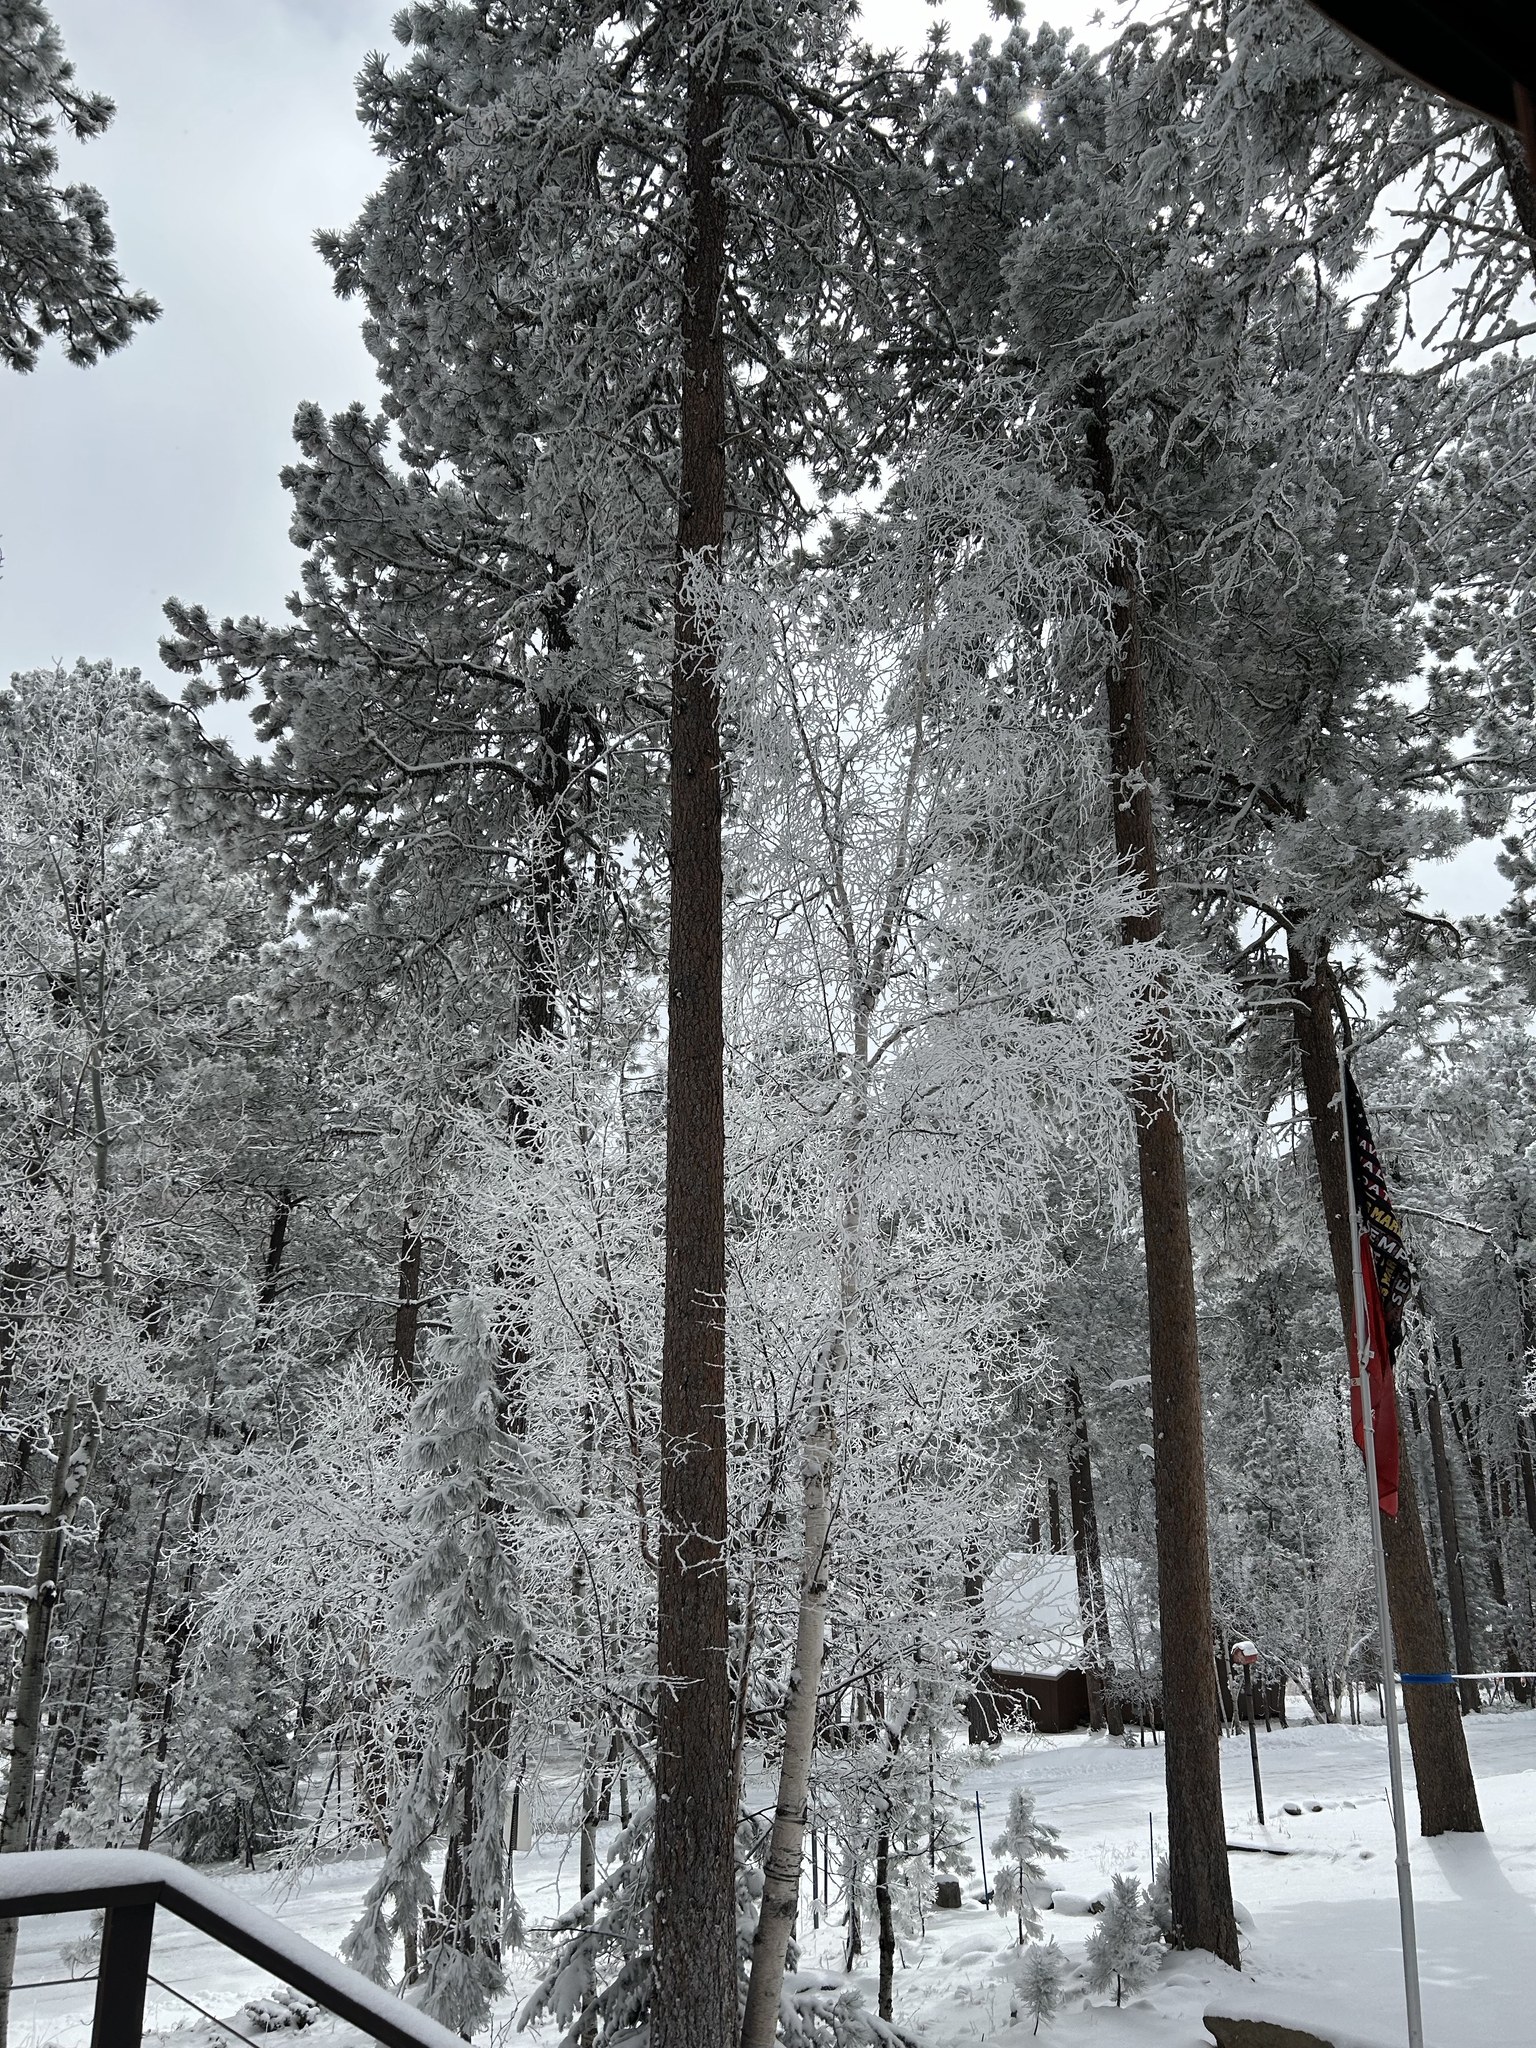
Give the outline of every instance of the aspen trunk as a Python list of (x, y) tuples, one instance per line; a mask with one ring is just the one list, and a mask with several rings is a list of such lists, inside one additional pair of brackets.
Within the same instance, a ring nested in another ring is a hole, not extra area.
[[(1310, 962), (1293, 945), (1289, 960), (1294, 1026), (1342, 1323), (1347, 1343), (1354, 1326), (1354, 1254), (1349, 1221), (1349, 1187), (1332, 1006), (1332, 979), (1325, 950)], [(1447, 1667), (1447, 1651), (1409, 1455), (1399, 1414), (1399, 1507), (1396, 1517), (1382, 1517), (1391, 1624), (1400, 1668), (1417, 1672), (1443, 1672)], [(1448, 1685), (1405, 1686), (1407, 1723), (1423, 1834), (1483, 1831), (1457, 1697)]]
[[(105, 1642), (114, 1586), (114, 1555), (103, 1539), (102, 1592), (90, 1636), (91, 1648), (80, 1697), (73, 1697), (81, 1660), (78, 1651), (69, 1691), (61, 1710), (55, 1717), (55, 1732), (51, 1751), (34, 1794), (34, 1816), (29, 1835), (30, 1847), (40, 1846), (42, 1830), (75, 1802), (94, 1748), (91, 1714), (104, 1657)], [(67, 1736), (69, 1743), (67, 1781), (61, 1793), (56, 1785), (61, 1746)], [(55, 1848), (64, 1847), (61, 1829)]]
[(804, 1493), (801, 1586), (795, 1655), (789, 1683), (777, 1801), (764, 1874), (764, 1886), (753, 1944), (750, 1976), (741, 2036), (741, 2048), (771, 2048), (776, 2037), (786, 1956), (797, 1907), (816, 1728), (817, 1695), (826, 1635), (834, 1441), (831, 1406), (824, 1380), (803, 1450)]
[[(1133, 1091), (1146, 1264), (1160, 1624), (1161, 1628), (1171, 1910), (1177, 1946), (1206, 1949), (1239, 1968), (1221, 1789), (1219, 1702), (1211, 1658), (1212, 1620), (1202, 1397), (1184, 1147), (1172, 1086), (1162, 1077), (1168, 1047), (1156, 1027), (1143, 1049), (1144, 1076)], [(1112, 608), (1117, 652), (1108, 680), (1111, 780), (1116, 848), (1123, 871), (1139, 883), (1147, 907), (1124, 922), (1127, 946), (1155, 946), (1163, 937), (1137, 575), (1135, 563), (1123, 552), (1113, 566)], [(1117, 496), (1102, 384), (1086, 386), (1088, 454), (1105, 510), (1116, 510)]]
[(721, 138), (725, 121), (724, 42), (695, 18), (700, 53), (690, 71), (685, 119), (688, 228), (683, 264), (681, 475), (670, 735), (671, 798), (664, 1320), (661, 1372), (654, 1941), (653, 2048), (733, 2048), (737, 2027), (730, 1675), (726, 1576), (727, 1470), (724, 1352), (725, 1228), (722, 967), (721, 735), (716, 655), (686, 584), (693, 560), (718, 558), (725, 537), (725, 360), (721, 322), (726, 240)]
[(893, 2016), (894, 1959), (896, 1946), (890, 1877), (890, 1836), (883, 1831), (877, 1838), (875, 1852), (875, 1896), (879, 1929), (878, 2016), (889, 2023)]

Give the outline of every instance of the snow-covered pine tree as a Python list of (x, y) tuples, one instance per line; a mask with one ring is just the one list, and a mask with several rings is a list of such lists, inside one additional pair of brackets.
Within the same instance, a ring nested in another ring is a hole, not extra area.
[(281, 1355), (254, 1360), (251, 1211), (261, 1214), (259, 1112), (241, 1129), (263, 1043), (249, 1010), (258, 951), (274, 932), (259, 895), (168, 833), (145, 776), (154, 737), (135, 673), (84, 663), (18, 675), (0, 693), (0, 959), (7, 1057), (0, 1092), (0, 1368), (9, 1502), (26, 1506), (5, 1533), (7, 1579), (24, 1600), (18, 1658), (5, 1672), (11, 1728), (0, 1849), (54, 1843), (112, 1721), (138, 1722), (148, 1732), (151, 1777), (132, 1780), (140, 1839), (156, 1825), (149, 1794), (168, 1775), (185, 1650), (196, 1620), (167, 1585), (190, 1569), (189, 1502), (223, 1463), (213, 1427), (236, 1407), (258, 1426)]
[[(424, 1929), (422, 2006), (435, 2017), (467, 2033), (482, 2025), (504, 1983), (501, 1956), (508, 1914), (517, 1912), (504, 1891), (507, 1773), (518, 1698), (530, 1681), (528, 1629), (513, 1549), (503, 1540), (500, 1523), (514, 1509), (519, 1459), (494, 1311), (484, 1301), (463, 1293), (451, 1303), (447, 1328), (432, 1341), (423, 1388), (410, 1410), (408, 1451), (421, 1487), (410, 1511), (416, 1545), (398, 1585), (403, 1618), (409, 1629), (405, 1666), (423, 1704), (419, 1753), (396, 1795), (385, 1859), (344, 1948), (349, 1960), (380, 1981), (387, 1981), (396, 1928), (420, 1916)], [(469, 1909), (438, 1911), (426, 1865), (429, 1847), (440, 1836), (449, 1845), (442, 1890)]]
[(1085, 1954), (1089, 1986), (1093, 1991), (1106, 1992), (1113, 1986), (1116, 2006), (1121, 2005), (1125, 1991), (1136, 1991), (1148, 1982), (1157, 1969), (1162, 1943), (1155, 1916), (1137, 1878), (1117, 1873), (1112, 1877), (1110, 1893), (1090, 1935)]
[(1046, 1943), (1035, 1941), (1026, 1949), (1016, 1964), (1014, 1974), (1022, 2014), (1032, 2022), (1031, 2033), (1037, 2035), (1042, 2023), (1049, 2024), (1059, 2013), (1069, 1969), (1066, 1959), (1053, 1941)]
[[(720, 2047), (737, 2026), (726, 1973), (726, 1889), (733, 1825), (726, 1661), (726, 1452), (718, 1303), (725, 1292), (720, 990), (720, 739), (716, 655), (677, 561), (722, 559), (730, 442), (732, 518), (743, 541), (803, 516), (790, 475), (798, 462), (861, 483), (902, 409), (871, 402), (871, 383), (894, 358), (870, 343), (884, 328), (884, 271), (870, 235), (915, 76), (854, 46), (844, 2), (585, 7), (558, 0), (526, 10), (435, 0), (400, 17), (406, 60), (365, 71), (362, 107), (390, 173), (353, 231), (323, 241), (342, 288), (365, 299), (400, 467), (382, 449), (391, 431), (353, 416), (330, 436), (311, 416), (306, 430), (324, 476), (356, 459), (340, 500), (367, 515), (336, 544), (324, 534), (296, 636), (173, 607), (173, 662), (240, 696), (259, 676), (273, 759), (243, 767), (197, 726), (210, 686), (199, 679), (180, 718), (187, 814), (217, 801), (290, 879), (310, 859), (322, 891), (340, 871), (358, 888), (409, 903), (401, 834), (419, 850), (422, 800), (458, 788), (456, 843), (493, 852), (428, 944), (484, 913), (538, 926), (524, 874), (496, 881), (509, 842), (462, 793), (467, 782), (518, 808), (538, 785), (533, 729), (568, 713), (589, 789), (666, 699), (673, 759), (668, 862), (674, 955), (668, 1016), (670, 1178), (659, 1585), (660, 1724), (659, 2026)], [(330, 631), (336, 611), (364, 614), (364, 633)], [(469, 593), (440, 618), (442, 585)], [(347, 563), (339, 593), (328, 581), (333, 557)]]
[(103, 132), (115, 111), (110, 99), (78, 89), (57, 27), (42, 0), (7, 0), (0, 17), (0, 213), (7, 225), (0, 246), (0, 357), (16, 370), (31, 370), (47, 338), (60, 334), (70, 362), (89, 365), (129, 341), (135, 327), (154, 318), (160, 308), (148, 296), (126, 289), (114, 257), (115, 244), (100, 194), (88, 185), (54, 183), (59, 161), (55, 138), (62, 129), (81, 142)]
[(1006, 1917), (1010, 1912), (1016, 1917), (1020, 1947), (1027, 1937), (1037, 1941), (1041, 1931), (1037, 1894), (1048, 1886), (1042, 1858), (1062, 1858), (1067, 1852), (1061, 1847), (1059, 1831), (1039, 1818), (1036, 1812), (1036, 1795), (1032, 1787), (1022, 1786), (1011, 1791), (1006, 1827), (992, 1844), (994, 1855), (1000, 1859), (993, 1907)]
[[(1138, 901), (1121, 922), (1126, 947), (1159, 959), (1171, 982), (1181, 972), (1165, 921), (1148, 695), (1149, 599), (1138, 541), (1136, 489), (1125, 467), (1131, 442), (1163, 445), (1166, 426), (1141, 394), (1132, 331), (1160, 290), (1159, 263), (1176, 270), (1180, 239), (1145, 230), (1149, 216), (1131, 202), (1122, 117), (1135, 104), (1139, 43), (1132, 35), (1101, 61), (1046, 30), (1032, 40), (1017, 28), (998, 51), (978, 44), (931, 153), (942, 192), (924, 201), (922, 286), (944, 303), (972, 347), (999, 348), (1037, 390), (1055, 423), (1062, 470), (1097, 514), (1108, 630), (1086, 634), (1073, 661), (1078, 701), (1095, 701), (1108, 680), (1104, 823)], [(1170, 1739), (1165, 1749), (1182, 1925), (1189, 1942), (1238, 1961), (1220, 1797), (1218, 1697), (1210, 1657), (1210, 1600), (1202, 1408), (1184, 1141), (1177, 1100), (1176, 1032), (1153, 1015), (1130, 1092), (1142, 1187), (1164, 1685)], [(1163, 341), (1178, 329), (1171, 309), (1156, 318)]]

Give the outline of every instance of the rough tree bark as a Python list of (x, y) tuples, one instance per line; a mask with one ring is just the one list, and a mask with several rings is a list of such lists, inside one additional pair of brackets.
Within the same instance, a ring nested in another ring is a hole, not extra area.
[[(1219, 1700), (1211, 1656), (1212, 1620), (1202, 1398), (1184, 1147), (1162, 1033), (1155, 1025), (1143, 1050), (1143, 1077), (1133, 1090), (1146, 1265), (1169, 1842), (1170, 1901), (1177, 1945), (1207, 1950), (1240, 1967), (1221, 1795)], [(1123, 870), (1140, 884), (1146, 909), (1123, 923), (1125, 945), (1151, 947), (1161, 942), (1162, 926), (1137, 568), (1129, 551), (1121, 549), (1112, 564), (1112, 611), (1117, 653), (1108, 677), (1111, 782), (1116, 850)], [(1091, 379), (1084, 390), (1088, 453), (1095, 484), (1106, 510), (1116, 511), (1118, 500), (1102, 383)]]
[(402, 1389), (413, 1390), (416, 1384), (421, 1300), (420, 1295), (423, 1245), (420, 1217), (413, 1202), (406, 1206), (403, 1216), (397, 1271), (397, 1299), (393, 1330), (392, 1357), (396, 1382)]
[[(0, 1854), (29, 1848), (47, 1676), (48, 1654), (67, 1529), (74, 1517), (90, 1459), (89, 1433), (77, 1431), (77, 1408), (72, 1398), (64, 1408), (54, 1449), (54, 1468), (40, 1529), (37, 1562), (27, 1603), (22, 1645), (13, 1698), (6, 1794), (0, 1814)], [(16, 1919), (0, 1920), (0, 2048), (7, 2042), (18, 1928)]]
[(1068, 1480), (1076, 1572), (1093, 1726), (1105, 1725), (1113, 1738), (1121, 1737), (1125, 1725), (1116, 1689), (1086, 1417), (1078, 1372), (1069, 1364), (1063, 1381), (1068, 1430)]
[[(1432, 1373), (1426, 1389), (1427, 1419), (1445, 1559), (1447, 1594), (1452, 1626), (1452, 1638), (1458, 1672), (1468, 1672), (1474, 1665), (1458, 1513), (1453, 1480), (1446, 1445), (1441, 1401), (1437, 1381)], [(1462, 1680), (1459, 1689), (1462, 1713), (1480, 1711), (1481, 1697), (1476, 1680)]]
[(731, 2048), (737, 2033), (731, 1710), (726, 1572), (727, 1484), (724, 1348), (725, 1229), (722, 973), (721, 749), (717, 662), (707, 627), (691, 598), (688, 574), (696, 558), (717, 558), (724, 542), (726, 469), (725, 359), (721, 324), (727, 214), (722, 175), (726, 58), (722, 35), (706, 36), (699, 8), (687, 91), (685, 184), (689, 213), (683, 273), (680, 503), (671, 698), (671, 798), (664, 1320), (660, 1395), (660, 1501), (653, 2007), (650, 2032), (654, 2048)]
[[(1309, 960), (1294, 944), (1288, 954), (1294, 1030), (1346, 1344), (1354, 1328), (1354, 1258), (1349, 1219), (1349, 1188), (1333, 1016), (1333, 983), (1325, 948)], [(1446, 1645), (1408, 1451), (1399, 1414), (1399, 1508), (1396, 1517), (1382, 1517), (1391, 1624), (1400, 1668), (1419, 1672), (1446, 1671)], [(1407, 1722), (1423, 1833), (1428, 1836), (1450, 1831), (1483, 1831), (1456, 1693), (1449, 1685), (1404, 1687)]]

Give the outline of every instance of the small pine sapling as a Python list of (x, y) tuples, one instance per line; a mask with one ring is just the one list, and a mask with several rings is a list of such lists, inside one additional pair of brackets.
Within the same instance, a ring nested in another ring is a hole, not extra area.
[(1112, 1879), (1110, 1896), (1088, 1942), (1085, 1954), (1090, 1989), (1104, 1993), (1113, 1983), (1116, 2006), (1121, 2004), (1125, 1990), (1135, 1991), (1148, 1981), (1157, 1967), (1161, 1941), (1151, 1904), (1134, 1876), (1116, 1875)]
[(994, 1854), (1001, 1859), (993, 1899), (994, 1908), (1006, 1917), (1011, 1912), (1017, 1920), (1020, 1947), (1027, 1937), (1039, 1939), (1041, 1928), (1033, 1891), (1046, 1886), (1042, 1857), (1062, 1858), (1066, 1853), (1060, 1845), (1059, 1831), (1037, 1818), (1034, 1791), (1024, 1786), (1012, 1792), (1006, 1827), (992, 1845)]
[(1156, 1862), (1153, 1882), (1147, 1895), (1148, 1903), (1161, 1938), (1171, 1946), (1173, 1942), (1173, 1925), (1170, 1881), (1167, 1857), (1158, 1857)]
[(1032, 2033), (1038, 2034), (1041, 2022), (1054, 2020), (1059, 2010), (1068, 1973), (1067, 1961), (1053, 1941), (1046, 1943), (1034, 1943), (1027, 1949), (1018, 1966), (1017, 1979), (1020, 2006), (1024, 2015), (1033, 2020)]

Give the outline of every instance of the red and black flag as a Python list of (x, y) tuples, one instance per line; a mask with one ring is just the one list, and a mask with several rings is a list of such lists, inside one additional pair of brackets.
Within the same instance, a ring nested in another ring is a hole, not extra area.
[[(1392, 1201), (1359, 1092), (1346, 1067), (1345, 1096), (1348, 1153), (1360, 1233), (1359, 1257), (1379, 1504), (1383, 1513), (1395, 1517), (1398, 1508), (1399, 1456), (1394, 1366), (1403, 1339), (1405, 1312), (1414, 1294), (1415, 1280), (1400, 1221)], [(1351, 1410), (1354, 1438), (1364, 1455), (1365, 1442), (1355, 1338), (1351, 1331)]]

